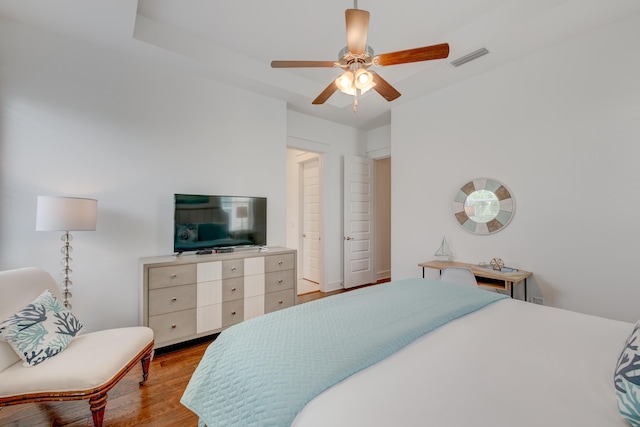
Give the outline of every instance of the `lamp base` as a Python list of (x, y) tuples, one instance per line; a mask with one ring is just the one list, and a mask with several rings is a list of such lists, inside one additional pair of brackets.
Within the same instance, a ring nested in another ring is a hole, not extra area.
[(73, 285), (69, 277), (73, 274), (73, 270), (70, 267), (72, 261), (73, 261), (70, 255), (73, 251), (70, 242), (74, 239), (68, 230), (60, 237), (64, 244), (61, 249), (63, 256), (60, 264), (64, 267), (61, 273), (63, 279), (61, 283), (63, 298), (64, 296), (64, 305), (66, 309), (71, 310), (72, 307), (68, 300), (73, 296), (69, 289)]

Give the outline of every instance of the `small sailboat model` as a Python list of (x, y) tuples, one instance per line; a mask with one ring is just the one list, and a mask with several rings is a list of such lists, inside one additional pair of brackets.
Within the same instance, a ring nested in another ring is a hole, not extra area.
[(436, 256), (439, 261), (450, 261), (453, 259), (454, 255), (447, 241), (445, 237), (447, 236), (443, 237), (442, 241), (438, 249), (435, 253), (434, 255)]

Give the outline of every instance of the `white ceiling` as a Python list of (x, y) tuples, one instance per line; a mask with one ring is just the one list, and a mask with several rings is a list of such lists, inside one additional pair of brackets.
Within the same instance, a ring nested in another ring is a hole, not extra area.
[[(353, 113), (353, 97), (337, 92), (322, 106), (311, 105), (311, 101), (340, 73), (338, 69), (271, 69), (270, 60), (310, 60), (335, 61), (346, 43), (344, 10), (355, 6), (350, 0), (301, 1), (297, 0), (178, 0), (0, 0), (0, 15), (136, 56), (145, 56), (166, 66), (177, 67), (207, 78), (287, 101), (290, 109), (358, 128), (369, 129), (390, 123), (390, 109), (409, 100), (504, 64), (640, 11), (640, 0), (398, 0), (393, 1), (359, 0), (358, 7), (371, 13), (368, 42), (377, 54), (448, 42), (451, 48), (449, 59), (379, 68), (375, 70), (403, 94), (390, 104), (372, 90), (360, 98), (357, 112)], [(485, 46), (491, 53), (458, 69), (450, 65), (450, 61), (480, 48)]]

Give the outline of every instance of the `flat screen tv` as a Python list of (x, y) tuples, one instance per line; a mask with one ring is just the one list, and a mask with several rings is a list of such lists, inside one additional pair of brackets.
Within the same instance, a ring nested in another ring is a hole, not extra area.
[(199, 251), (227, 247), (260, 246), (267, 245), (267, 199), (263, 197), (252, 197), (208, 195), (175, 194), (174, 225), (174, 252)]

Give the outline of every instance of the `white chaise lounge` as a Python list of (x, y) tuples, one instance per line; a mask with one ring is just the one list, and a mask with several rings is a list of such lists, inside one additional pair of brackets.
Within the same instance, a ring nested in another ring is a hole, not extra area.
[[(143, 378), (140, 385), (146, 381), (154, 344), (153, 331), (146, 327), (127, 327), (87, 333), (83, 333), (72, 339), (68, 346), (60, 353), (34, 366), (25, 366), (14, 349), (6, 342), (0, 341), (0, 407), (29, 402), (75, 400), (88, 399), (95, 427), (102, 426), (107, 399), (107, 393), (137, 362), (142, 361)], [(47, 288), (61, 301), (60, 291), (55, 281), (47, 272), (37, 268), (25, 268), (0, 272), (0, 323), (36, 299)]]

